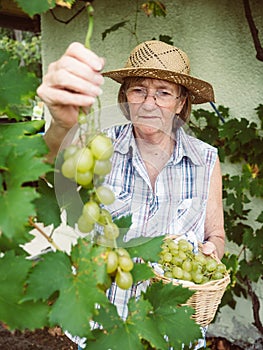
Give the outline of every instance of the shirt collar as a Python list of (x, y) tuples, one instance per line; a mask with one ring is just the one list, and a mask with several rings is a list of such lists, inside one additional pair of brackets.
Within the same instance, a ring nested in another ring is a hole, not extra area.
[(203, 160), (200, 154), (200, 149), (197, 145), (197, 139), (187, 134), (186, 133), (182, 127), (181, 127), (177, 130), (176, 137), (176, 146), (174, 150), (173, 157), (173, 163), (175, 164), (179, 163), (182, 159), (183, 157), (187, 157), (191, 160), (193, 164), (203, 166), (204, 164)]
[[(193, 164), (202, 166), (204, 164), (203, 160), (200, 155), (200, 150), (201, 149), (197, 148), (196, 141), (197, 139), (186, 134), (186, 133), (181, 126), (177, 131), (176, 136), (176, 144), (171, 161), (175, 164), (179, 163), (183, 157), (187, 157), (191, 160)], [(131, 123), (124, 125), (124, 126), (119, 135), (115, 143), (115, 151), (116, 151), (122, 154), (127, 154), (131, 147), (136, 150), (136, 144), (133, 133), (133, 128)]]
[(135, 143), (135, 142), (132, 130), (133, 130), (131, 122), (127, 124), (125, 124), (118, 136), (115, 142), (114, 146), (114, 150), (122, 154), (126, 154), (129, 152), (130, 148), (130, 147), (134, 147)]

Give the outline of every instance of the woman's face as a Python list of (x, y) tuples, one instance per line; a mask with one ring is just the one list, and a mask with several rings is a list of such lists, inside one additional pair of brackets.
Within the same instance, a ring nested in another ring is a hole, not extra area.
[(126, 93), (130, 114), (130, 118), (136, 132), (145, 137), (162, 132), (171, 135), (173, 127), (173, 122), (175, 114), (179, 114), (184, 104), (185, 100), (180, 97), (180, 89), (176, 84), (161, 80), (155, 79), (147, 78), (135, 84), (131, 84)]

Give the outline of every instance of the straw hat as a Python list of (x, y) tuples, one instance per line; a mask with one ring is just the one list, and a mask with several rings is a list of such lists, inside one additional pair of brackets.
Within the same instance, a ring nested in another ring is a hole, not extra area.
[(180, 49), (160, 41), (153, 40), (144, 42), (138, 45), (131, 53), (125, 67), (120, 69), (104, 72), (103, 75), (111, 78), (119, 83), (123, 83), (125, 77), (141, 77), (159, 79), (168, 81), (185, 86), (189, 90), (191, 97), (193, 103), (197, 104), (214, 101), (214, 95), (213, 88), (209, 83), (194, 77), (190, 76), (190, 64), (188, 56)]

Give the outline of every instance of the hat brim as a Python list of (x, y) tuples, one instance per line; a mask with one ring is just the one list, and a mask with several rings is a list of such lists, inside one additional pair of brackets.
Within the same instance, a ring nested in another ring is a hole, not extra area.
[(108, 77), (112, 79), (121, 84), (123, 83), (125, 78), (130, 77), (141, 77), (157, 79), (163, 80), (171, 82), (182, 85), (188, 89), (190, 93), (192, 102), (194, 104), (199, 104), (209, 102), (215, 102), (213, 87), (207, 82), (197, 78), (191, 76), (186, 74), (176, 73), (172, 71), (152, 68), (123, 68), (121, 69), (108, 71), (103, 73), (102, 72), (103, 76)]

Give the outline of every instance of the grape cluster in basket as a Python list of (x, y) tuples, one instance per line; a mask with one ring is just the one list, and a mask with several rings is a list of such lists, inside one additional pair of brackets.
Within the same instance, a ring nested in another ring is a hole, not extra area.
[(202, 284), (212, 280), (218, 280), (223, 278), (226, 273), (226, 268), (224, 264), (214, 259), (213, 257), (204, 255), (202, 252), (194, 253), (193, 250), (193, 245), (185, 239), (181, 239), (177, 242), (171, 238), (167, 238), (162, 245), (161, 250), (159, 263), (164, 271), (164, 277), (182, 280), (191, 281), (197, 284)]

